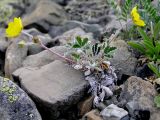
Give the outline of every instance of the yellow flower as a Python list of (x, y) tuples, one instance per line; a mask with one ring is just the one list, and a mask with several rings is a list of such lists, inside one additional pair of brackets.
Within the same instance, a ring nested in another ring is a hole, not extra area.
[(142, 27), (146, 25), (145, 22), (141, 19), (137, 9), (137, 6), (136, 6), (132, 9), (131, 13), (132, 19), (134, 23), (135, 24), (139, 26), (143, 26)]
[(22, 22), (20, 17), (18, 18), (15, 17), (13, 22), (11, 22), (8, 24), (8, 28), (6, 29), (6, 33), (7, 37), (17, 37), (21, 32), (23, 28)]

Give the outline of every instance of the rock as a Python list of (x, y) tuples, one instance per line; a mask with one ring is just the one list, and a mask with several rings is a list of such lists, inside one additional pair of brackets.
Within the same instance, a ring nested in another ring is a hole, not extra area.
[(63, 26), (52, 26), (49, 33), (53, 38), (57, 36), (62, 34), (67, 31), (78, 27), (85, 31), (85, 32), (89, 32), (93, 33), (95, 39), (98, 39), (99, 38), (101, 34), (102, 28), (100, 25), (96, 24), (89, 24), (73, 20), (65, 22)]
[[(36, 36), (41, 40), (43, 44), (50, 48), (51, 47), (53, 47), (59, 44), (58, 41), (56, 41), (49, 36), (48, 34), (44, 34), (40, 32), (34, 28), (27, 30), (26, 31), (26, 32), (34, 36)], [(28, 55), (31, 55), (36, 54), (44, 50), (39, 44), (28, 44)]]
[(65, 8), (68, 13), (69, 19), (71, 20), (75, 20), (85, 22), (83, 21), (88, 21), (89, 19), (98, 18), (104, 15), (108, 14), (108, 9), (106, 8), (108, 8), (105, 0), (91, 0), (93, 1), (87, 0), (74, 0), (70, 2), (69, 3)]
[(6, 78), (4, 78), (0, 77), (0, 119), (3, 120), (23, 120), (42, 120), (40, 115), (35, 105), (31, 99), (29, 98), (27, 94), (14, 83)]
[[(30, 66), (35, 67), (42, 67), (40, 66), (46, 65), (52, 62), (57, 59), (63, 60), (54, 54), (46, 50), (44, 51), (43, 51), (37, 54), (33, 55), (31, 55), (27, 57), (26, 58), (23, 62), (23, 66), (26, 67)], [(62, 46), (57, 46), (50, 49), (62, 55), (64, 54), (64, 53), (67, 49), (66, 47)]]
[(0, 29), (0, 37), (1, 35), (0, 40), (0, 52), (5, 52), (11, 41), (7, 40), (5, 37), (5, 30), (4, 29)]
[(108, 32), (110, 32), (115, 29), (116, 30), (120, 29), (120, 28), (124, 27), (125, 23), (126, 22), (121, 21), (121, 23), (117, 18), (117, 17), (113, 15), (109, 15), (108, 18), (109, 19), (110, 19), (108, 24), (106, 26), (105, 30)]
[[(156, 109), (154, 105), (154, 96), (156, 95), (156, 91), (154, 87), (150, 82), (142, 80), (142, 79), (138, 77), (132, 76), (125, 82), (123, 90), (121, 94), (120, 93), (119, 101), (121, 101), (125, 100), (124, 106), (127, 108), (131, 116), (136, 119), (140, 119), (149, 120), (153, 118), (157, 115), (159, 114), (159, 110)], [(153, 120), (157, 120), (159, 119), (155, 119)]]
[(83, 120), (103, 120), (100, 115), (99, 111), (96, 109), (95, 109), (91, 111), (86, 114), (82, 119)]
[(86, 21), (88, 24), (98, 24), (103, 27), (107, 25), (106, 24), (110, 23), (112, 19), (111, 18), (112, 15), (107, 15), (109, 14), (105, 15), (104, 15), (97, 18), (93, 18)]
[(122, 120), (120, 119), (124, 117), (129, 114), (128, 113), (126, 110), (125, 110), (116, 106), (117, 105), (112, 104), (107, 107), (102, 111), (101, 112), (100, 114), (102, 115), (104, 120)]
[(34, 9), (28, 13), (28, 14), (24, 16), (22, 20), (25, 27), (26, 26), (27, 26), (35, 24), (36, 27), (41, 26), (38, 28), (42, 31), (46, 31), (46, 33), (49, 29), (51, 24), (52, 25), (58, 25), (65, 21), (66, 19), (66, 18), (64, 10), (57, 4), (50, 0), (39, 0), (39, 2), (35, 5), (31, 6), (33, 9), (33, 6), (36, 8)]
[(113, 40), (115, 41), (111, 41), (110, 45), (115, 47), (117, 48), (114, 53), (113, 58), (110, 59), (110, 60), (112, 64), (116, 69), (118, 71), (117, 74), (119, 80), (121, 80), (123, 74), (125, 75), (132, 76), (130, 75), (135, 75), (135, 73), (134, 73), (137, 63), (137, 59), (133, 57), (131, 52), (129, 52), (127, 43), (125, 41), (121, 40)]
[(148, 77), (153, 76), (154, 72), (153, 74), (153, 71), (149, 68), (147, 63), (146, 62), (143, 66), (137, 67), (136, 72), (136, 74), (137, 76), (142, 78), (143, 79), (147, 78)]
[(152, 4), (156, 7), (158, 7), (159, 3), (159, 1), (157, 0), (152, 0)]
[(0, 16), (1, 17), (0, 21), (1, 29), (3, 26), (4, 28), (6, 24), (9, 20), (11, 18), (15, 15), (19, 16), (22, 12), (22, 8), (21, 11), (19, 10), (21, 9), (17, 9), (22, 7), (19, 6), (20, 0), (13, 0), (15, 1), (11, 0), (1, 0), (0, 3), (1, 7), (0, 8), (1, 13)]
[(83, 30), (80, 28), (76, 28), (71, 30), (70, 30), (66, 32), (62, 35), (55, 38), (55, 41), (59, 41), (61, 45), (66, 45), (66, 43), (70, 42), (75, 40), (77, 36), (79, 36), (83, 38), (87, 38), (91, 41), (95, 40), (93, 38), (93, 34), (91, 33), (87, 33)]
[(130, 19), (126, 22), (127, 21), (119, 20), (118, 21), (117, 16), (113, 15), (109, 15), (105, 17), (108, 17), (106, 18), (108, 21), (106, 25), (105, 26), (104, 30), (103, 30), (106, 36), (110, 37), (110, 36), (118, 30), (122, 30), (120, 31), (124, 30), (123, 31), (129, 30), (133, 23), (132, 22)]
[(119, 105), (118, 104), (117, 96), (115, 95), (111, 97), (112, 98), (104, 101), (105, 105), (107, 105), (107, 106), (111, 104)]
[(27, 67), (21, 68), (14, 72), (13, 74), (13, 78), (18, 78), (21, 86), (36, 102), (42, 114), (46, 114), (44, 119), (50, 120), (55, 119), (61, 115), (61, 113), (65, 113), (68, 109), (69, 108), (78, 103), (82, 97), (86, 94), (86, 88), (88, 87), (88, 83), (84, 80), (84, 78), (83, 74), (79, 71), (75, 70), (70, 66), (67, 65), (57, 60), (51, 63), (40, 67), (41, 68)]
[(126, 116), (120, 119), (123, 120), (131, 120), (128, 114), (127, 116)]
[(72, 1), (70, 0), (51, 0), (63, 6), (67, 5), (69, 1)]
[(11, 41), (8, 40), (3, 37), (0, 37), (0, 50), (1, 52), (5, 52), (9, 45)]
[(106, 108), (106, 105), (102, 102), (100, 103), (98, 103), (100, 104), (96, 106), (99, 111), (100, 109), (100, 111)]
[[(42, 43), (49, 48), (51, 48), (60, 44), (59, 41), (53, 40), (55, 39), (50, 38), (50, 35), (49, 37), (46, 33), (46, 35), (37, 35), (37, 37), (41, 39)], [(39, 44), (31, 44), (29, 45), (28, 46), (28, 55), (33, 55), (39, 53), (44, 50)]]
[(79, 114), (79, 116), (83, 116), (84, 115), (88, 112), (91, 111), (91, 110), (93, 106), (93, 101), (94, 97), (92, 96), (90, 96), (90, 97), (83, 101), (78, 104)]
[(5, 59), (5, 76), (11, 78), (11, 76), (12, 72), (13, 72), (17, 69), (22, 66), (22, 63), (25, 58), (27, 55), (28, 47), (26, 46), (22, 47), (24, 48), (19, 47), (18, 42), (22, 40), (27, 41), (28, 41), (28, 38), (26, 36), (22, 35), (21, 36), (17, 38), (13, 41), (12, 41), (11, 45), (7, 48)]
[(6, 50), (8, 47), (11, 41), (6, 39), (5, 36), (4, 30), (5, 31), (4, 29), (0, 29), (0, 37), (1, 35), (0, 40), (0, 76), (4, 76), (4, 70), (5, 58)]
[(22, 30), (25, 31), (27, 33), (31, 34), (32, 36), (41, 35), (45, 35), (39, 31), (39, 30), (35, 28), (31, 28), (31, 29)]
[[(6, 52), (5, 65), (5, 73), (7, 77), (11, 77), (12, 72), (16, 70), (18, 68), (22, 66), (23, 61), (27, 56), (28, 55), (35, 54), (41, 52), (43, 50), (44, 50), (40, 45), (36, 44), (29, 44), (25, 43), (27, 44), (22, 48), (19, 47), (18, 42), (22, 40), (26, 41), (24, 42), (29, 42), (29, 40), (28, 36), (22, 34), (20, 37), (15, 38), (15, 40), (13, 40), (11, 44), (8, 48)], [(40, 38), (44, 45), (45, 45), (49, 47), (56, 46), (54, 45), (58, 44), (57, 42), (50, 38), (50, 36), (41, 34), (39, 33), (39, 35), (36, 35)], [(26, 32), (34, 35), (34, 34), (38, 33), (36, 30), (28, 30), (30, 31), (26, 31)], [(35, 63), (39, 64), (36, 62), (39, 60), (35, 61)], [(46, 57), (48, 55), (47, 53)]]

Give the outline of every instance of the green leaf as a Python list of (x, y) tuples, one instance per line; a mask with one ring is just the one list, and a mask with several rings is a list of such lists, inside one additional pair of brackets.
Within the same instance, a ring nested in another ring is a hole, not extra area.
[(138, 50), (142, 53), (144, 54), (145, 53), (145, 49), (141, 44), (134, 42), (131, 41), (127, 43), (129, 44), (129, 45), (134, 48)]
[(155, 53), (157, 57), (160, 56), (160, 42), (158, 42), (160, 41), (156, 42)]
[(79, 44), (75, 44), (71, 47), (74, 48), (81, 48), (81, 46)]
[(138, 28), (137, 27), (138, 31), (143, 39), (144, 40), (151, 41), (151, 40), (143, 30), (139, 27)]
[(107, 54), (116, 49), (116, 47), (111, 47), (107, 46), (104, 50), (104, 53)]
[(160, 95), (157, 95), (156, 97), (155, 95), (154, 102), (156, 105), (156, 107), (160, 108)]
[(155, 73), (157, 77), (160, 77), (160, 74), (158, 68), (152, 63), (148, 63), (148, 67)]
[(81, 45), (84, 46), (88, 43), (88, 38), (84, 38)]
[(80, 47), (82, 44), (82, 40), (80, 36), (77, 36), (76, 38), (77, 42), (79, 45)]
[(80, 55), (75, 53), (72, 53), (72, 58), (73, 56), (76, 60), (80, 59)]
[(148, 41), (143, 41), (143, 43), (145, 46), (146, 51), (150, 53), (149, 54), (153, 55), (155, 52), (155, 48), (152, 43), (153, 42), (149, 43)]
[(160, 20), (156, 25), (155, 23), (154, 32), (154, 39), (157, 39), (158, 35), (160, 31)]

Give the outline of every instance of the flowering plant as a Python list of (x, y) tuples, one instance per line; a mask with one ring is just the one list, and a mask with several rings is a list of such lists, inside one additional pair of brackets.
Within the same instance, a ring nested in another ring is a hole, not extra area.
[(95, 96), (94, 100), (94, 104), (97, 105), (101, 102), (102, 102), (105, 97), (109, 97), (113, 95), (114, 84), (117, 80), (117, 77), (115, 73), (115, 69), (113, 68), (108, 60), (108, 58), (111, 58), (112, 56), (113, 51), (117, 48), (113, 47), (111, 47), (109, 46), (109, 42), (101, 43), (97, 43), (99, 42), (94, 43), (90, 41), (86, 38), (82, 39), (82, 38), (78, 36), (75, 41), (72, 42), (67, 44), (68, 51), (67, 51), (66, 55), (69, 56), (75, 60), (76, 62), (73, 64), (71, 65), (76, 69), (85, 71), (84, 72), (85, 78), (89, 83), (91, 87), (89, 91)]
[[(45, 49), (60, 57), (70, 63), (75, 69), (84, 71), (85, 77), (86, 79), (89, 83), (91, 87), (90, 91), (92, 92), (95, 97), (94, 100), (95, 105), (96, 105), (103, 100), (105, 96), (108, 97), (113, 95), (112, 91), (114, 87), (114, 83), (116, 82), (117, 78), (116, 74), (114, 73), (115, 69), (113, 68), (107, 58), (111, 58), (113, 52), (116, 48), (115, 47), (111, 47), (109, 46), (109, 42), (101, 43), (93, 43), (86, 38), (83, 39), (79, 36), (77, 36), (75, 41), (66, 45), (68, 49), (68, 50), (65, 54), (65, 56), (55, 52), (45, 46), (38, 37), (30, 35), (24, 31), (23, 30), (23, 25), (21, 19), (22, 18), (14, 18), (14, 21), (9, 23), (7, 28), (6, 31), (6, 36), (10, 38), (17, 37), (22, 33), (27, 35), (32, 39), (34, 43), (38, 43), (39, 44)], [(24, 44), (25, 46), (25, 44), (24, 40), (19, 43), (22, 48)]]

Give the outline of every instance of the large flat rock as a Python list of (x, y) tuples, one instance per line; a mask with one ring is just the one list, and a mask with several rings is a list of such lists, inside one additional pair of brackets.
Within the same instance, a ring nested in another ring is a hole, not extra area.
[(84, 79), (83, 74), (79, 71), (73, 69), (72, 67), (67, 65), (60, 61), (56, 60), (55, 61), (41, 67), (40, 68), (28, 67), (21, 68), (14, 72), (13, 74), (14, 78), (18, 77), (20, 81), (20, 84), (25, 91), (30, 94), (32, 98), (36, 101), (43, 113), (46, 112), (48, 117), (47, 120), (54, 119), (58, 117), (61, 112), (66, 110), (70, 107), (75, 104), (84, 96), (87, 85), (88, 87), (87, 83)]

